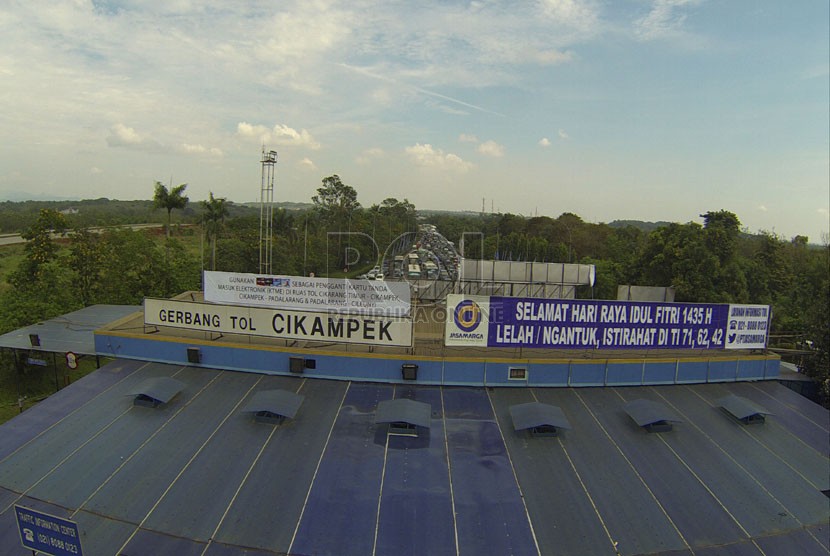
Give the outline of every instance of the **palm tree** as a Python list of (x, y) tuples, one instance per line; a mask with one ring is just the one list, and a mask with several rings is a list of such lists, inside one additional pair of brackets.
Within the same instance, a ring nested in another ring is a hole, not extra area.
[(154, 205), (155, 208), (165, 208), (168, 214), (167, 233), (167, 238), (170, 239), (171, 217), (172, 209), (184, 209), (190, 199), (183, 194), (188, 184), (181, 184), (175, 187), (171, 185), (172, 189), (168, 191), (167, 187), (157, 181), (155, 182)]
[(226, 216), (228, 216), (228, 211), (225, 198), (215, 198), (211, 191), (209, 194), (209, 200), (200, 202), (205, 211), (202, 215), (201, 219), (211, 245), (211, 269), (215, 271), (216, 251), (216, 244), (218, 233), (223, 223)]

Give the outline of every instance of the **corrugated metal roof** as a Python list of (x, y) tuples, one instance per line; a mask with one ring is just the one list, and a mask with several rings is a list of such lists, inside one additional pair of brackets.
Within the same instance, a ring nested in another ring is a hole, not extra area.
[(30, 335), (36, 334), (40, 340), (40, 347), (34, 348), (43, 351), (59, 353), (73, 352), (79, 355), (95, 355), (94, 330), (142, 310), (141, 306), (105, 305), (94, 305), (89, 307), (0, 335), (0, 348), (23, 349), (32, 349)]
[[(615, 556), (614, 542), (622, 554), (827, 554), (830, 512), (824, 490), (830, 489), (830, 437), (828, 412), (775, 382), (612, 388), (474, 388), (356, 383), (263, 375), (117, 360), (0, 426), (0, 546), (5, 554), (23, 554), (13, 510), (15, 503), (78, 522), (86, 554), (313, 554), (345, 556), (371, 554), (591, 554)], [(535, 402), (558, 406), (574, 425), (573, 434), (533, 443), (513, 427), (510, 407)], [(375, 419), (381, 403), (407, 397), (432, 407), (430, 432), (417, 438), (389, 437)], [(244, 409), (259, 390), (299, 390), (305, 398), (290, 427), (257, 427)], [(632, 426), (623, 406), (636, 398), (662, 403), (685, 422), (680, 434), (647, 436)], [(123, 396), (154, 377), (169, 377), (184, 383), (183, 402), (149, 411), (126, 406)], [(737, 427), (723, 416), (717, 401), (733, 393), (777, 413), (764, 427)]]

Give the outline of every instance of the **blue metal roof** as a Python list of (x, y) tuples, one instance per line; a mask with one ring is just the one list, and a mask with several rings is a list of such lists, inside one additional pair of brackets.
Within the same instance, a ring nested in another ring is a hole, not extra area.
[(140, 311), (142, 306), (106, 305), (95, 305), (0, 335), (0, 348), (23, 349), (33, 349), (29, 335), (38, 335), (41, 346), (34, 348), (42, 351), (60, 353), (73, 352), (78, 355), (95, 355), (94, 330)]
[[(830, 489), (828, 412), (775, 382), (616, 388), (477, 388), (357, 383), (243, 373), (133, 361), (115, 361), (0, 426), (0, 546), (5, 554), (30, 554), (20, 544), (13, 508), (16, 503), (77, 522), (85, 553), (230, 555), (327, 554), (342, 556), (374, 554), (615, 554), (614, 542), (622, 554), (827, 554), (830, 511), (824, 490)], [(570, 435), (533, 442), (513, 428), (510, 407), (535, 401), (560, 407), (574, 425)], [(375, 421), (380, 403), (404, 397), (431, 406), (429, 433), (416, 439), (390, 436)], [(262, 427), (253, 423), (244, 408), (257, 392), (276, 388), (304, 395), (303, 409), (287, 427)], [(685, 422), (681, 435), (643, 435), (632, 426), (623, 406), (636, 398), (662, 403)], [(133, 407), (126, 394), (153, 377), (171, 377), (185, 384), (181, 401), (151, 412)], [(717, 401), (733, 393), (777, 413), (764, 427), (737, 427), (721, 414)]]

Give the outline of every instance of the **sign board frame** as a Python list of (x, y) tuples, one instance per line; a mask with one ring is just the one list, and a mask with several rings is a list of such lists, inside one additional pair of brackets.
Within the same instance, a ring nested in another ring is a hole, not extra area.
[(254, 274), (217, 271), (204, 271), (203, 282), (204, 299), (208, 302), (220, 304), (293, 310), (392, 316), (408, 316), (411, 310), (411, 292), (409, 283), (405, 281), (386, 281)]
[(79, 531), (76, 523), (69, 520), (22, 506), (15, 505), (15, 512), (22, 545), (28, 549), (53, 556), (83, 556)]
[(144, 298), (144, 325), (164, 326), (222, 334), (242, 334), (280, 339), (329, 342), (399, 347), (412, 347), (412, 319), (408, 317), (391, 317), (387, 316), (296, 311), (281, 309), (237, 306), (152, 298)]
[(765, 305), (682, 303), (598, 300), (551, 299), (448, 294), (447, 299), (447, 318), (445, 328), (445, 346), (460, 346), (565, 349), (766, 349), (771, 309)]

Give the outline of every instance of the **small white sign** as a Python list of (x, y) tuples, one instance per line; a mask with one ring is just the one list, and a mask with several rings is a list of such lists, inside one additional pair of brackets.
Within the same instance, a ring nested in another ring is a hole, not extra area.
[(766, 305), (746, 305), (730, 304), (725, 334), (725, 349), (762, 349), (766, 347), (770, 317), (770, 307)]
[(488, 340), (489, 316), (489, 296), (468, 296), (457, 294), (448, 294), (447, 299), (447, 319), (445, 329), (445, 346), (477, 346), (486, 347)]

